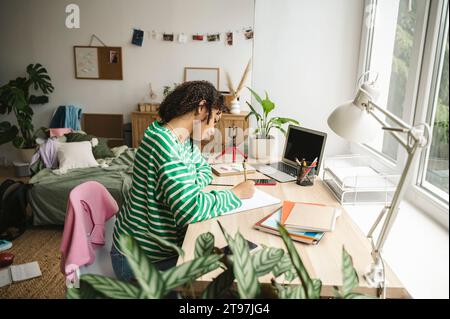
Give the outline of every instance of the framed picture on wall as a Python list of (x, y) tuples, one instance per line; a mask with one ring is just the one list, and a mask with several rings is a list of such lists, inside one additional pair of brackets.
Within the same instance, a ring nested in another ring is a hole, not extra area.
[(92, 46), (74, 46), (74, 53), (75, 75), (75, 79), (92, 79), (115, 80), (123, 80), (122, 59), (122, 51), (121, 47), (108, 47), (104, 46), (100, 47)]
[(211, 82), (215, 87), (218, 91), (220, 87), (220, 68), (197, 67), (185, 67), (184, 70), (184, 81), (192, 81), (203, 80)]

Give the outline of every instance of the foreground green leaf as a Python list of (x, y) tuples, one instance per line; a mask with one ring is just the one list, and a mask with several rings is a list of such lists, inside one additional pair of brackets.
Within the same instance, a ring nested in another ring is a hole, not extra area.
[(165, 285), (160, 273), (150, 261), (143, 250), (140, 248), (135, 239), (128, 235), (123, 235), (120, 239), (120, 245), (121, 249), (127, 258), (129, 264), (146, 298), (157, 299), (161, 298), (165, 290)]
[(184, 251), (177, 245), (161, 237), (150, 232), (147, 232), (146, 235), (150, 238), (154, 240), (160, 244), (162, 246), (171, 249), (176, 252), (179, 256), (184, 257)]
[(199, 235), (196, 240), (194, 254), (195, 258), (196, 258), (209, 255), (213, 253), (215, 239), (213, 234), (209, 232)]
[(256, 272), (256, 277), (260, 277), (270, 272), (280, 261), (284, 254), (284, 250), (270, 247), (265, 247), (255, 252), (252, 256), (252, 260), (254, 268)]
[(235, 277), (232, 269), (228, 269), (223, 272), (210, 283), (203, 292), (201, 298), (204, 299), (216, 299), (220, 298), (232, 287)]
[(130, 283), (123, 282), (118, 280), (103, 276), (97, 275), (88, 274), (86, 275), (82, 275), (80, 280), (86, 282), (93, 287), (93, 288), (109, 298), (118, 299), (135, 299), (139, 298), (140, 294), (139, 288), (134, 285)]

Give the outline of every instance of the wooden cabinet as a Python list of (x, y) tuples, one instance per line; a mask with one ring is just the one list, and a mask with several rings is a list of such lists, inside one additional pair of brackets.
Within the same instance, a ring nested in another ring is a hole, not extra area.
[[(214, 151), (213, 144), (219, 144), (221, 150), (227, 146), (231, 146), (230, 128), (235, 127), (239, 128), (237, 136), (237, 144), (242, 143), (246, 137), (246, 131), (248, 128), (248, 120), (245, 119), (248, 113), (246, 112), (241, 112), (241, 114), (230, 114), (226, 113), (222, 114), (221, 120), (215, 125), (218, 131), (214, 137), (212, 137), (210, 141), (202, 141), (202, 151), (205, 146), (209, 146), (204, 151), (210, 152)], [(158, 112), (132, 112), (132, 129), (133, 147), (138, 147), (149, 124), (158, 119)]]

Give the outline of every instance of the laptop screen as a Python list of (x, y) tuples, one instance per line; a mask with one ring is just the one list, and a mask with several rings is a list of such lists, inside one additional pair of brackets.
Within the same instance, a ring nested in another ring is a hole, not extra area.
[(295, 160), (297, 157), (300, 161), (304, 158), (308, 162), (312, 162), (318, 156), (318, 167), (319, 169), (322, 158), (322, 154), (326, 139), (326, 133), (319, 132), (294, 126), (290, 126), (288, 133), (283, 160), (287, 160), (291, 164), (295, 164)]

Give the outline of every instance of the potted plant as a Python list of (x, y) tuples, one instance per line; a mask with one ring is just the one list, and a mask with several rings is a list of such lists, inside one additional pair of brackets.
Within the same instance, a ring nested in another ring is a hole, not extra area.
[(298, 125), (300, 123), (296, 120), (291, 118), (281, 117), (269, 117), (269, 113), (275, 109), (275, 103), (269, 99), (267, 91), (265, 93), (265, 98), (263, 99), (254, 91), (250, 88), (248, 88), (256, 100), (260, 105), (262, 109), (261, 113), (257, 112), (255, 108), (248, 102), (246, 102), (250, 109), (251, 110), (247, 116), (246, 119), (253, 115), (256, 119), (257, 125), (253, 135), (250, 136), (250, 154), (254, 159), (263, 160), (269, 160), (275, 146), (275, 140), (274, 136), (270, 134), (272, 129), (278, 129), (286, 136), (286, 130), (282, 127), (286, 124), (291, 123)]
[[(0, 114), (8, 114), (13, 112), (17, 121), (17, 125), (13, 124), (8, 121), (0, 122), (0, 145), (7, 143), (12, 142), (15, 147), (21, 150), (23, 161), (29, 163), (35, 150), (36, 144), (34, 134), (34, 127), (32, 122), (33, 112), (31, 105), (42, 104), (48, 103), (48, 94), (53, 92), (54, 88), (51, 83), (51, 79), (46, 70), (41, 64), (29, 64), (26, 69), (27, 77), (19, 77), (14, 80), (9, 81), (6, 85), (0, 87)], [(42, 92), (42, 95), (33, 95), (37, 92)]]

